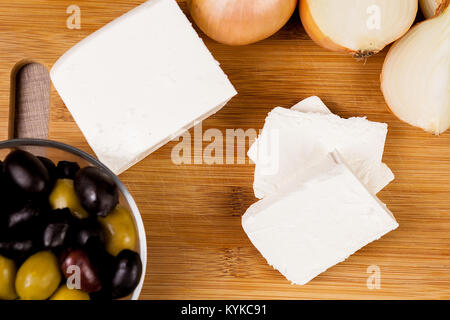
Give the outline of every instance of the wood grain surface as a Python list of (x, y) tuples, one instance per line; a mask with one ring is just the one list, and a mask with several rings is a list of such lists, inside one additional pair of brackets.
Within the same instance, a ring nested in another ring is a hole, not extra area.
[[(389, 123), (389, 130), (384, 159), (394, 172), (397, 179), (378, 195), (393, 212), (400, 225), (398, 229), (357, 252), (347, 260), (322, 274), (305, 286), (294, 286), (269, 266), (247, 238), (241, 227), (241, 216), (255, 200), (252, 189), (254, 166), (245, 158), (245, 164), (223, 165), (192, 164), (176, 165), (171, 162), (171, 152), (177, 141), (169, 143), (120, 176), (135, 198), (141, 211), (148, 237), (148, 264), (141, 299), (338, 299), (450, 298), (450, 131), (436, 137), (401, 122), (388, 112), (380, 90), (379, 76), (386, 50), (368, 60), (359, 62), (346, 55), (326, 51), (313, 43), (304, 32), (296, 12), (287, 25), (271, 38), (249, 46), (232, 47), (216, 43), (200, 33), (206, 44), (229, 77), (239, 93), (226, 107), (203, 123), (203, 130), (217, 127), (224, 135), (227, 129), (261, 129), (267, 112), (276, 106), (288, 107), (311, 95), (319, 95), (333, 112), (343, 117), (366, 116), (371, 120)], [(86, 36), (142, 2), (133, 0), (109, 1), (90, 0), (82, 1), (0, 0), (0, 139), (11, 137), (15, 129), (10, 120), (14, 104), (14, 80), (18, 69), (27, 62), (37, 62), (49, 69), (60, 55)], [(49, 138), (70, 144), (92, 153), (81, 133), (53, 87), (50, 96)], [(66, 28), (66, 8), (73, 3), (81, 8), (81, 30)], [(381, 268), (381, 289), (368, 289), (366, 284), (370, 264)], [(179, 1), (186, 13), (184, 1)]]

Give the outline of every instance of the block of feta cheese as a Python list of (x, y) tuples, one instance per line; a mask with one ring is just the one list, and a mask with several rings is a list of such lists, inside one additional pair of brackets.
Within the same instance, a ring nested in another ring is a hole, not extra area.
[(50, 73), (53, 84), (98, 158), (116, 173), (121, 173), (196, 123), (215, 113), (229, 101), (237, 92), (179, 7), (175, 0), (150, 0), (115, 20), (83, 40), (68, 51), (55, 63)]
[[(387, 125), (369, 121), (364, 118), (356, 118), (344, 119), (332, 114), (318, 97), (309, 97), (290, 109), (275, 108), (268, 116), (262, 133), (248, 151), (248, 155), (255, 164), (254, 193), (256, 197), (261, 198), (276, 191), (291, 174), (299, 168), (305, 167), (312, 162), (316, 162), (325, 155), (335, 149), (339, 150), (353, 171), (366, 185), (372, 193), (376, 194), (395, 178), (392, 172), (381, 160), (383, 155), (387, 129)], [(293, 119), (288, 119), (291, 115)]]
[[(318, 96), (311, 96), (301, 101), (292, 107), (291, 106), (291, 110), (302, 112), (311, 112), (323, 114), (333, 114)], [(373, 189), (376, 194), (394, 180), (395, 176), (390, 168), (386, 164), (382, 162), (380, 168), (379, 174), (374, 176), (374, 181), (372, 181)]]
[(359, 249), (398, 227), (395, 217), (377, 197), (372, 195), (341, 159), (337, 152), (328, 155), (319, 163), (297, 173), (277, 192), (253, 204), (242, 217), (242, 226), (251, 241), (268, 263), (294, 284), (305, 284), (315, 277), (329, 268), (343, 261)]

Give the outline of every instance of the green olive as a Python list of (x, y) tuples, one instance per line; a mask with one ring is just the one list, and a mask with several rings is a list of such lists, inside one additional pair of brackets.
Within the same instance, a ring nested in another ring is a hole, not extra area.
[(52, 209), (60, 209), (69, 208), (74, 216), (81, 219), (88, 217), (88, 213), (83, 209), (77, 196), (74, 189), (74, 184), (73, 180), (69, 179), (58, 179), (49, 197), (49, 201)]
[(66, 284), (63, 284), (53, 295), (50, 299), (51, 300), (90, 300), (89, 294), (83, 291), (76, 289), (69, 289)]
[(135, 250), (137, 239), (135, 225), (132, 217), (129, 211), (125, 207), (118, 205), (114, 210), (105, 217), (98, 217), (99, 221), (103, 226), (106, 238), (106, 248), (109, 254), (116, 256), (123, 249)]
[(15, 290), (14, 284), (16, 273), (16, 267), (14, 261), (0, 255), (0, 300), (14, 300), (17, 296)]
[(16, 290), (21, 299), (26, 300), (44, 300), (50, 297), (58, 287), (61, 281), (61, 276), (56, 256), (50, 252), (46, 251), (42, 251), (33, 255), (26, 260), (18, 270), (15, 285)]

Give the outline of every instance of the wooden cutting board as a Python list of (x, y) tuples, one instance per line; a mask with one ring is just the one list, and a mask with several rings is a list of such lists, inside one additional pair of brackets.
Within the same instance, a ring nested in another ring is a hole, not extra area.
[[(304, 286), (293, 286), (269, 265), (252, 245), (241, 228), (241, 216), (255, 200), (252, 189), (254, 166), (245, 158), (245, 164), (223, 165), (174, 165), (171, 160), (171, 150), (178, 142), (169, 143), (123, 174), (121, 178), (134, 196), (142, 214), (148, 238), (148, 265), (141, 299), (291, 299), (320, 298), (333, 299), (450, 298), (450, 131), (436, 137), (401, 122), (389, 113), (379, 88), (379, 76), (386, 50), (366, 61), (355, 61), (351, 56), (325, 51), (310, 40), (302, 27), (296, 12), (287, 25), (270, 39), (249, 46), (232, 47), (216, 43), (200, 33), (208, 47), (227, 73), (239, 94), (218, 113), (203, 122), (203, 131), (215, 127), (225, 135), (226, 129), (260, 129), (268, 112), (275, 106), (289, 107), (310, 95), (319, 95), (333, 112), (343, 117), (366, 116), (371, 120), (389, 123), (389, 131), (384, 159), (394, 172), (397, 179), (378, 195), (394, 213), (400, 225), (398, 229), (357, 252), (346, 261), (330, 269)], [(9, 122), (15, 74), (22, 65), (31, 61), (39, 62), (49, 69), (60, 55), (86, 36), (142, 2), (133, 0), (112, 1), (74, 0), (68, 1), (0, 0), (0, 139), (7, 139), (12, 128)], [(70, 144), (93, 153), (57, 93), (52, 86), (49, 128), (49, 138)], [(81, 7), (81, 29), (67, 29), (67, 9), (72, 3)], [(368, 289), (367, 282), (371, 265), (379, 266), (381, 276), (381, 289)], [(187, 13), (184, 1), (179, 1), (182, 8)]]

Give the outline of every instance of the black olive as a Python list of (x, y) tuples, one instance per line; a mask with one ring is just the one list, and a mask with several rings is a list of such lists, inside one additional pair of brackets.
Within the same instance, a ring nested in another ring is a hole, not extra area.
[(8, 221), (7, 216), (1, 215), (0, 213), (0, 234), (5, 234), (7, 232), (8, 228)]
[(4, 172), (4, 163), (0, 160), (0, 196), (2, 204), (2, 210), (0, 210), (0, 233), (5, 228), (7, 228), (7, 217), (6, 215), (14, 209), (16, 209), (22, 201), (18, 201), (17, 197), (11, 189), (13, 189), (9, 186), (9, 182)]
[(19, 192), (11, 185), (9, 181), (5, 181), (1, 191), (1, 195), (2, 209), (0, 215), (5, 217), (5, 221), (7, 221), (7, 215), (12, 212), (16, 211), (25, 206), (28, 201), (30, 201), (29, 197), (24, 194)]
[(62, 247), (68, 239), (69, 231), (69, 225), (62, 223), (51, 223), (44, 229), (43, 240), (44, 247), (50, 249), (54, 249)]
[(65, 208), (66, 209), (58, 209), (53, 211), (48, 215), (47, 219), (46, 224), (43, 231), (43, 244), (45, 248), (49, 249), (58, 250), (64, 247), (68, 247), (72, 245), (75, 229), (75, 221), (69, 209)]
[(113, 268), (112, 285), (112, 294), (113, 298), (120, 298), (130, 295), (139, 283), (141, 277), (142, 271), (142, 263), (140, 257), (137, 253), (127, 249), (120, 252), (115, 259)]
[(104, 246), (105, 238), (102, 227), (96, 220), (92, 219), (82, 219), (77, 221), (77, 229), (75, 239), (77, 245), (84, 249), (88, 250), (90, 246), (95, 246), (99, 245)]
[(39, 250), (39, 243), (30, 239), (24, 240), (12, 240), (0, 240), (0, 255), (7, 257), (16, 261), (21, 261), (25, 259), (33, 253)]
[(112, 291), (111, 287), (112, 283), (112, 271), (115, 257), (108, 253), (103, 245), (91, 245), (87, 251), (86, 251), (92, 263), (98, 271), (102, 287), (100, 291), (94, 293), (90, 293), (90, 298), (93, 300), (112, 300)]
[(79, 198), (81, 204), (90, 214), (104, 217), (114, 209), (118, 202), (118, 189), (113, 179), (100, 169), (95, 167), (86, 167), (80, 170), (79, 170), (75, 177), (74, 184), (75, 190)]
[(4, 171), (4, 165), (3, 161), (0, 160), (0, 187), (2, 192), (4, 189), (4, 188), (6, 181)]
[(42, 217), (43, 213), (42, 206), (36, 201), (27, 201), (24, 205), (14, 210), (14, 208), (7, 216), (7, 229), (22, 229), (22, 233), (25, 227), (32, 228)]
[[(42, 235), (45, 223), (46, 211), (41, 211), (40, 216), (35, 216), (29, 221), (18, 219), (16, 220), (17, 224), (12, 228), (7, 228), (0, 232), (0, 254), (10, 258), (17, 262), (21, 262), (32, 254), (42, 249)], [(32, 204), (34, 207), (35, 203)]]
[(50, 182), (50, 189), (52, 188), (57, 178), (57, 171), (56, 166), (53, 161), (47, 158), (42, 156), (38, 156), (37, 158), (41, 161), (46, 168), (49, 174)]
[(57, 165), (57, 178), (62, 179), (74, 179), (76, 173), (80, 170), (80, 166), (76, 162), (64, 161), (59, 161)]
[(49, 185), (50, 179), (48, 171), (41, 161), (31, 153), (21, 150), (15, 150), (8, 154), (4, 161), (4, 169), (6, 178), (10, 180), (12, 185), (20, 192), (35, 195), (44, 193), (49, 191)]

